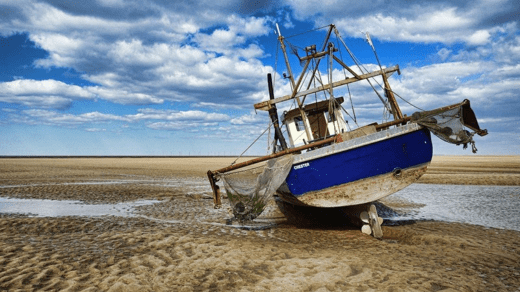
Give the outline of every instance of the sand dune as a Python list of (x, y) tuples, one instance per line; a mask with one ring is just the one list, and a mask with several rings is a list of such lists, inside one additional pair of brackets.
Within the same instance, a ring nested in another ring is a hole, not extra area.
[[(520, 287), (520, 232), (462, 224), (437, 222), (410, 222), (396, 226), (383, 226), (384, 240), (378, 240), (362, 234), (358, 229), (345, 226), (298, 226), (285, 222), (275, 208), (263, 215), (283, 222), (276, 227), (259, 230), (238, 229), (224, 224), (230, 213), (226, 208), (215, 210), (206, 189), (186, 191), (180, 187), (164, 185), (164, 179), (179, 178), (190, 180), (204, 179), (205, 171), (223, 166), (230, 162), (226, 157), (207, 161), (197, 159), (181, 161), (173, 159), (74, 159), (42, 160), (0, 159), (1, 182), (0, 197), (11, 196), (56, 199), (72, 198), (92, 202), (116, 202), (147, 198), (160, 198), (162, 203), (139, 207), (138, 217), (78, 217), (38, 218), (15, 215), (0, 215), (0, 290), (15, 291), (298, 291), (517, 291)], [(507, 175), (516, 184), (518, 170), (510, 166), (519, 161), (517, 157), (493, 164), (493, 158), (481, 159), (475, 167), (465, 158), (459, 164), (437, 158), (432, 164), (432, 176), (425, 180), (438, 182), (440, 175), (452, 175), (442, 167), (449, 167), (454, 174), (461, 175), (460, 167), (500, 169), (496, 171), (473, 171), (474, 179), (480, 181), (492, 178), (495, 173)], [(77, 184), (81, 182), (104, 181), (125, 181), (119, 184)]]

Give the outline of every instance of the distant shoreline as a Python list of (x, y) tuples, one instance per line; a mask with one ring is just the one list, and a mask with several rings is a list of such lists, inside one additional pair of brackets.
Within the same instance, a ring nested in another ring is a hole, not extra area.
[[(6, 155), (4, 156), (0, 155), (0, 159), (6, 159), (29, 158), (43, 159), (48, 158), (52, 159), (81, 158), (235, 158), (239, 155), (175, 155), (169, 156), (165, 155), (163, 156), (145, 155), (141, 156), (137, 155), (81, 155), (74, 156), (60, 155), (51, 156), (41, 155)], [(245, 155), (240, 157), (245, 157), (254, 158), (260, 156), (249, 156)]]
[[(0, 159), (32, 158), (41, 159), (49, 158), (53, 159), (76, 158), (235, 158), (239, 155), (0, 155)], [(473, 155), (469, 154), (467, 155), (435, 155), (432, 157), (440, 157), (444, 158), (453, 157), (484, 158), (487, 157), (520, 157), (520, 155)], [(243, 155), (242, 158), (252, 158), (261, 157), (261, 155)]]
[[(155, 176), (166, 177), (176, 176), (181, 177), (193, 177), (206, 178), (208, 170), (217, 170), (237, 162), (243, 162), (259, 156), (243, 156), (239, 159), (235, 156), (0, 156), (0, 172), (5, 180), (10, 176), (17, 176), (16, 173), (26, 171), (33, 171), (35, 176), (45, 176), (49, 174), (49, 169), (61, 170), (53, 175), (64, 176), (77, 169), (84, 171), (88, 169), (96, 173), (114, 173), (120, 175), (149, 175), (153, 172)], [(520, 156), (471, 156), (434, 156), (426, 173), (416, 183), (466, 185), (489, 185), (520, 186)]]

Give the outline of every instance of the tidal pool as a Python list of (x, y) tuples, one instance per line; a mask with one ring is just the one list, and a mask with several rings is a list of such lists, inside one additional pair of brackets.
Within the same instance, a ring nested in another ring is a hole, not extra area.
[(73, 216), (103, 216), (108, 215), (130, 217), (134, 216), (135, 207), (154, 204), (161, 201), (155, 200), (143, 200), (112, 204), (86, 204), (80, 201), (72, 200), (52, 200), (30, 199), (4, 198), (0, 198), (0, 213), (11, 214), (23, 214), (38, 217), (50, 217)]
[(414, 184), (380, 201), (398, 213), (386, 218), (392, 220), (433, 220), (474, 224), (490, 227), (514, 230), (520, 231), (520, 187), (514, 186), (486, 186), (464, 185), (418, 184)]

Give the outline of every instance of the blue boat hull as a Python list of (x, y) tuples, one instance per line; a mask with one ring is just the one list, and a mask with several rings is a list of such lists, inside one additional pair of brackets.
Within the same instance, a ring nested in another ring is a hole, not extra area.
[[(419, 129), (382, 139), (375, 139), (374, 142), (302, 162), (295, 162), (284, 183), (278, 192), (283, 200), (296, 204), (321, 207), (338, 207), (365, 203), (376, 200), (395, 192), (414, 182), (424, 173), (432, 158), (433, 152), (430, 133), (427, 129)], [(335, 144), (327, 147), (339, 147)]]

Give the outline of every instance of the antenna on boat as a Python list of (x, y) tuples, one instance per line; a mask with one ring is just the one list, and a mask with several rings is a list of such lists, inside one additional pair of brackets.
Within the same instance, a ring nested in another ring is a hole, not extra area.
[(392, 111), (393, 117), (394, 115), (394, 120), (402, 119), (403, 117), (402, 113), (396, 100), (392, 90), (391, 90), (386, 73), (384, 73), (384, 72), (379, 59), (375, 48), (368, 32), (365, 32), (367, 41), (373, 50), (375, 56), (379, 66), (385, 87), (384, 88), (386, 97), (388, 98)]
[(278, 39), (281, 45), (285, 60), (289, 76), (285, 76), (285, 74), (284, 73), (284, 77), (289, 78), (291, 82), (291, 87), (293, 88), (295, 87), (295, 83), (290, 65), (288, 58), (284, 41), (284, 38), (281, 33), (279, 27), (277, 23), (276, 22), (276, 26), (278, 33)]
[(279, 36), (281, 36), (281, 34), (278, 23), (275, 23), (277, 29), (278, 35)]

